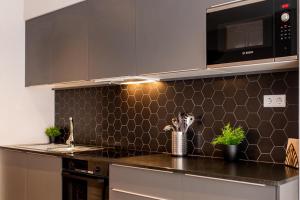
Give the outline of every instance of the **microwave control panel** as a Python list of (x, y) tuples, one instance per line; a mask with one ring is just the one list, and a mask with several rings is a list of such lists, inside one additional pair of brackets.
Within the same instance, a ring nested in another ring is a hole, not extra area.
[(280, 0), (278, 1), (274, 1), (275, 3), (275, 30), (276, 52), (276, 57), (281, 57), (292, 56), (297, 54), (297, 10), (296, 12), (297, 6), (297, 0)]

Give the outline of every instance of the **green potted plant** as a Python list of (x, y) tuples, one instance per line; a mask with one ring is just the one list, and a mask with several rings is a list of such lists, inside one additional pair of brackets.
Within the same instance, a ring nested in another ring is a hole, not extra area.
[(61, 135), (60, 129), (57, 127), (54, 126), (46, 128), (45, 133), (49, 138), (50, 142), (51, 143), (55, 143), (55, 138)]
[(212, 142), (213, 145), (223, 145), (224, 147), (224, 156), (225, 160), (230, 161), (237, 161), (238, 159), (238, 146), (245, 138), (245, 132), (242, 127), (238, 126), (240, 127), (236, 128), (232, 127), (230, 123), (228, 123), (222, 130), (222, 134), (216, 137)]

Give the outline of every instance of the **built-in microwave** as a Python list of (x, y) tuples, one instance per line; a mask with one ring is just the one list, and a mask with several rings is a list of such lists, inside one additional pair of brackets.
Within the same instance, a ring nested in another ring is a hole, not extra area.
[(297, 0), (239, 0), (213, 6), (207, 9), (207, 68), (215, 68), (248, 65), (262, 63), (276, 62), (293, 60), (297, 60)]

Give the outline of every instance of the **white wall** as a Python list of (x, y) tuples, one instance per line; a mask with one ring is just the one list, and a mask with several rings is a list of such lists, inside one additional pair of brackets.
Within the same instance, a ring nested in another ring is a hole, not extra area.
[(76, 3), (84, 1), (85, 0), (24, 0), (25, 2), (25, 11), (24, 16), (26, 20), (29, 19), (48, 13), (62, 8)]
[(36, 88), (24, 88), (25, 78), (25, 33), (24, 10), (24, 0), (1, 0), (0, 3), (0, 59), (0, 145), (27, 143), (35, 143), (48, 141), (43, 132), (45, 127), (54, 123), (54, 92), (49, 88), (42, 87)]

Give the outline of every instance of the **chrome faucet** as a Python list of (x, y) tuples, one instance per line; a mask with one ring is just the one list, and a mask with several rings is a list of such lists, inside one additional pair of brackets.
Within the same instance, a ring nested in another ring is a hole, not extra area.
[(74, 143), (74, 129), (73, 118), (71, 117), (69, 118), (70, 124), (70, 132), (69, 137), (66, 142), (66, 144), (73, 148), (75, 146)]

